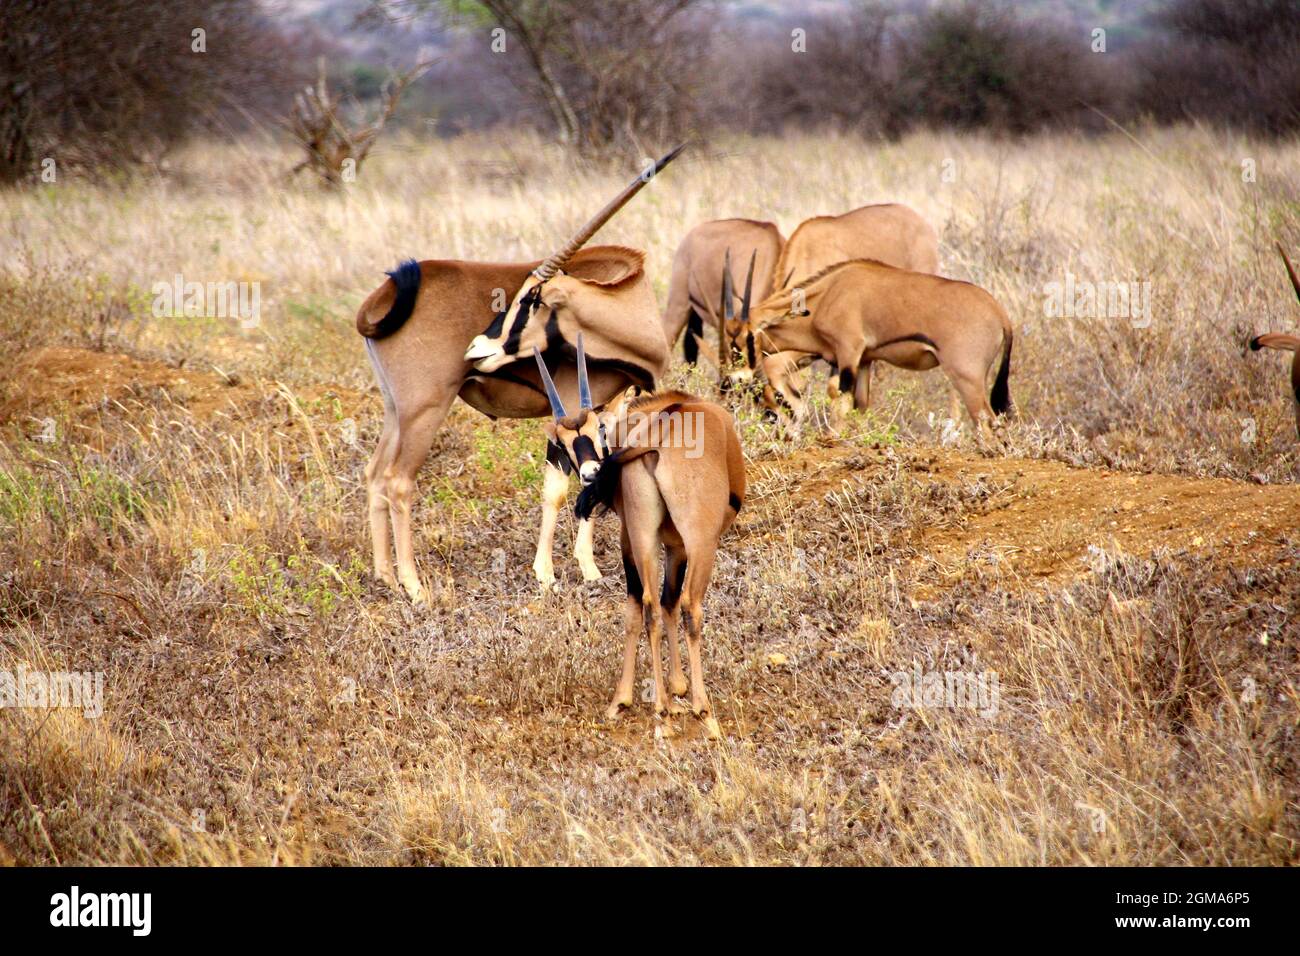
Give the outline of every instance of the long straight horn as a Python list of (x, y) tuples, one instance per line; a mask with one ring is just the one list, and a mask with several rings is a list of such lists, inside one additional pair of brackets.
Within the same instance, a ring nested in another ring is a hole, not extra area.
[(1283, 259), (1294, 290), (1295, 290), (1298, 300), (1300, 300), (1300, 278), (1280, 243), (1277, 243), (1277, 248)]
[(724, 258), (724, 271), (722, 283), (723, 287), (723, 300), (724, 318), (729, 321), (734, 320), (735, 316), (734, 307), (734, 293), (731, 275), (731, 262), (729, 249), (727, 249)]
[(567, 417), (560, 397), (544, 361), (540, 350), (534, 345), (534, 354), (539, 370), (551, 407), (554, 418), (558, 421)]
[(640, 174), (584, 226), (573, 235), (563, 248), (546, 259), (533, 273), (543, 281), (552, 278), (570, 258), (643, 187), (686, 147), (683, 143), (657, 161), (652, 170)]
[(583, 411), (592, 408), (592, 403), (586, 364), (582, 333), (580, 331), (577, 337), (577, 363), (580, 407)]
[(741, 320), (746, 326), (749, 322), (752, 290), (752, 286), (757, 250), (755, 249), (752, 253), (748, 269), (744, 293), (742, 301)]

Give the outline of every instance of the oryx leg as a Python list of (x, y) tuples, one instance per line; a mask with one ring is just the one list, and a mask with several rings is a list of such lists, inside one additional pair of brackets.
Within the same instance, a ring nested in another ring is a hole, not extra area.
[(583, 576), (584, 581), (590, 582), (600, 580), (602, 575), (594, 559), (594, 524), (592, 518), (578, 519), (576, 533), (574, 554)]
[(653, 706), (654, 713), (664, 719), (660, 732), (662, 736), (671, 736), (674, 730), (667, 718), (670, 699), (665, 686), (661, 644), (662, 638), (661, 616), (653, 587), (659, 576), (660, 528), (666, 516), (666, 509), (646, 459), (642, 458), (626, 467), (622, 473), (623, 509), (621, 513), (631, 554), (640, 580), (643, 620), (649, 639), (650, 658), (654, 689)]
[(956, 425), (960, 425), (962, 406), (962, 399), (955, 385), (950, 384), (949, 393), (949, 409), (948, 418)]
[(854, 391), (854, 407), (859, 410), (865, 410), (869, 408), (871, 395), (871, 372), (872, 364), (871, 360), (863, 360), (859, 366)]
[(960, 397), (976, 430), (977, 441), (984, 447), (987, 443), (993, 443), (994, 438), (991, 423), (993, 419), (993, 412), (986, 392), (984, 372), (960, 367), (941, 365), (951, 384)]
[(621, 545), (627, 592), (624, 611), (624, 651), (621, 675), (612, 700), (606, 711), (606, 718), (611, 721), (619, 718), (622, 709), (632, 707), (635, 701), (635, 669), (639, 640), (644, 627), (644, 613), (642, 605), (642, 582), (631, 552), (628, 535), (625, 527), (621, 534)]
[[(668, 545), (660, 601), (660, 606), (664, 624), (664, 632), (668, 647), (669, 668), (668, 677), (668, 689), (673, 697), (684, 696), (689, 688), (679, 653), (678, 630), (678, 610), (687, 564), (686, 552), (678, 542)], [(670, 700), (669, 707), (671, 713), (681, 713), (683, 708)]]
[(542, 499), (542, 515), (538, 541), (533, 568), (536, 578), (544, 589), (555, 583), (553, 564), (553, 541), (559, 511), (567, 499), (569, 487), (569, 477), (561, 468), (548, 460), (544, 468)]
[(709, 584), (715, 557), (717, 534), (709, 541), (709, 531), (699, 530), (691, 534), (698, 539), (688, 542), (688, 561), (683, 587), (681, 615), (685, 623), (691, 676), (691, 711), (703, 722), (708, 739), (719, 739), (721, 735), (720, 727), (712, 713), (710, 700), (705, 687), (702, 668), (702, 603)]
[(831, 373), (837, 376), (838, 388), (832, 411), (832, 422), (836, 424), (844, 423), (853, 407), (857, 390), (859, 369), (865, 350), (865, 342), (860, 339), (838, 345), (836, 352), (836, 360)]
[(856, 382), (858, 371), (855, 360), (853, 364), (847, 365), (839, 365), (837, 374), (838, 382), (838, 387), (832, 410), (832, 422), (838, 425), (843, 423), (847, 420), (849, 413), (853, 408), (856, 389)]
[(399, 419), (395, 451), (384, 473), (386, 495), (393, 527), (398, 579), (412, 601), (421, 602), (428, 601), (428, 593), (421, 582), (415, 564), (411, 520), (411, 511), (415, 489), (415, 478), (426, 459), (436, 434), (446, 416), (450, 402), (450, 396), (447, 400), (423, 407), (415, 414)]
[(399, 586), (393, 571), (392, 547), (389, 510), (385, 475), (396, 447), (398, 432), (396, 412), (386, 406), (382, 431), (373, 455), (365, 469), (369, 523), (372, 545), (374, 577), (396, 590)]

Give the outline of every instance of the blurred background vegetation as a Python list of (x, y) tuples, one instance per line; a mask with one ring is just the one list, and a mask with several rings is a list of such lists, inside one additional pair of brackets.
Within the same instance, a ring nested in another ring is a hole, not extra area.
[[(984, 129), (1013, 135), (1047, 129), (1099, 130), (1112, 123), (1202, 121), (1274, 136), (1300, 127), (1300, 0), (1048, 0), (1014, 4), (909, 0), (808, 0), (776, 3), (757, 0), (466, 0), (9, 0), (0, 7), (0, 182), (35, 178), (42, 158), (57, 155), (62, 169), (158, 166), (174, 146), (200, 130), (226, 135), (280, 128), (293, 99), (324, 62), (350, 113), (372, 112), (389, 76), (430, 58), (436, 65), (405, 93), (393, 124), (437, 136), (501, 126), (528, 127), (592, 154), (646, 157), (662, 144), (689, 136), (719, 146), (736, 133), (827, 129), (893, 139), (913, 129)], [(195, 50), (194, 30), (203, 30), (202, 52)]]

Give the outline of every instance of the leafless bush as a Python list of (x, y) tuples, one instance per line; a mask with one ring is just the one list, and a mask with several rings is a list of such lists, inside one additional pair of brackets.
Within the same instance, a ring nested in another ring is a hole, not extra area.
[(96, 166), (122, 167), (155, 160), (198, 124), (223, 127), (239, 122), (262, 103), (268, 89), (286, 78), (296, 57), (250, 0), (15, 0), (0, 5), (0, 182), (14, 182), (40, 172), (43, 159), (54, 159), (57, 168)]
[(353, 175), (359, 171), (380, 133), (393, 115), (405, 89), (427, 69), (429, 64), (421, 64), (390, 79), (381, 90), (382, 103), (378, 115), (371, 121), (353, 127), (340, 113), (341, 101), (329, 92), (324, 57), (319, 60), (318, 80), (295, 96), (294, 107), (289, 123), (290, 130), (307, 155), (293, 168), (293, 174), (308, 167), (330, 186), (337, 187), (345, 180), (350, 162)]

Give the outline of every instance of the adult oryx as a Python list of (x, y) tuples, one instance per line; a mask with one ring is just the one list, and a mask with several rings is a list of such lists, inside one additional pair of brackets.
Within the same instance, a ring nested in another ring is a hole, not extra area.
[[(384, 400), (384, 427), (366, 473), (375, 576), (396, 588), (398, 581), (414, 601), (428, 598), (415, 566), (410, 520), (415, 478), (455, 397), (492, 418), (544, 417), (551, 407), (535, 367), (510, 364), (537, 344), (552, 361), (561, 395), (577, 400), (574, 340), (583, 329), (591, 358), (590, 390), (599, 404), (634, 384), (651, 389), (669, 360), (655, 300), (643, 268), (643, 252), (615, 245), (582, 249), (583, 244), (684, 147), (677, 148), (632, 182), (559, 250), (541, 263), (481, 263), (445, 260), (403, 263), (361, 306), (356, 319)], [(544, 486), (545, 507), (552, 515), (562, 501), (568, 480), (557, 464), (548, 461)], [(540, 580), (553, 579), (549, 534), (555, 523), (544, 521), (534, 568)], [(591, 555), (591, 526), (579, 526), (577, 550), (585, 578), (600, 577)], [(519, 289), (510, 305), (492, 318), (494, 305)], [(396, 577), (390, 552), (389, 519), (396, 552)]]
[[(621, 543), (626, 582), (624, 653), (621, 678), (606, 714), (611, 721), (634, 702), (635, 665), (640, 634), (648, 634), (654, 691), (653, 703), (663, 737), (674, 735), (670, 715), (682, 712), (671, 698), (688, 692), (677, 643), (677, 616), (684, 617), (690, 673), (691, 710), (703, 723), (710, 740), (721, 736), (704, 684), (702, 669), (702, 603), (709, 584), (719, 542), (742, 508), (746, 487), (744, 457), (731, 414), (716, 404), (679, 391), (642, 395), (623, 405), (614, 422), (596, 414), (585, 386), (572, 416), (551, 382), (541, 351), (534, 356), (550, 397), (554, 421), (546, 424), (547, 437), (561, 449), (583, 480), (575, 511), (588, 520), (598, 507), (615, 510), (622, 522)], [(668, 679), (665, 683), (660, 643), (668, 639)], [(656, 598), (661, 545), (665, 552), (661, 590)], [(580, 382), (585, 381), (585, 364), (581, 347), (577, 359)]]
[[(1007, 413), (1011, 405), (1008, 381), (1013, 332), (1007, 313), (988, 292), (970, 283), (899, 269), (871, 260), (853, 260), (833, 265), (794, 288), (775, 293), (733, 324), (732, 346), (747, 358), (751, 371), (761, 369), (768, 384), (764, 390), (765, 405), (778, 414), (782, 405), (800, 419), (806, 407), (793, 375), (798, 366), (821, 357), (833, 367), (841, 414), (855, 389), (866, 390), (852, 401), (863, 408), (869, 403), (869, 365), (877, 359), (913, 371), (941, 367), (963, 402), (982, 439), (988, 437), (993, 415)], [(988, 382), (997, 369), (990, 393)]]
[(761, 299), (773, 291), (775, 268), (785, 243), (784, 238), (774, 223), (738, 218), (705, 222), (691, 229), (679, 245), (674, 256), (667, 305), (663, 318), (663, 328), (670, 350), (685, 328), (686, 334), (683, 344), (684, 359), (691, 364), (697, 362), (707, 318), (716, 327), (722, 306), (721, 268), (729, 250), (753, 252), (755, 259), (755, 280)]
[(873, 259), (901, 269), (933, 274), (938, 272), (938, 237), (934, 228), (914, 210), (902, 203), (867, 205), (837, 216), (818, 216), (806, 220), (797, 227), (786, 243), (776, 267), (776, 278), (773, 291), (789, 289), (834, 264), (853, 259)]
[[(1297, 433), (1300, 438), (1300, 337), (1281, 333), (1266, 333), (1250, 340), (1250, 348), (1255, 351), (1261, 348), (1271, 348), (1295, 353), (1292, 361), (1291, 378), (1291, 385), (1296, 408)], [(1300, 277), (1279, 243), (1278, 250), (1282, 256), (1294, 291), (1300, 301)]]

